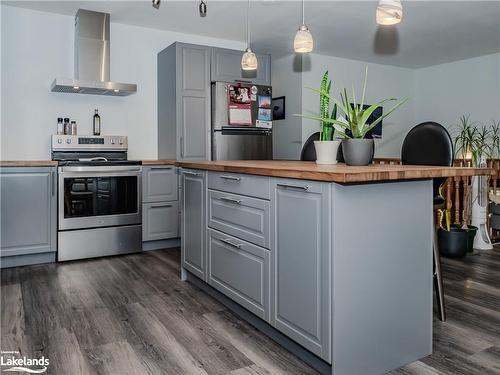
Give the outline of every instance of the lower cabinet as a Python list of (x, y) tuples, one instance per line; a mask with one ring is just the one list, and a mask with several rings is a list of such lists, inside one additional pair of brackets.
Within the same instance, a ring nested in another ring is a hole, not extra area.
[(206, 220), (205, 216), (206, 212), (206, 172), (197, 170), (182, 169), (181, 173), (183, 190), (182, 188), (182, 220), (181, 249), (182, 257), (181, 261), (184, 268), (198, 277), (206, 281), (206, 269), (207, 265), (206, 252)]
[(162, 202), (158, 203), (143, 203), (143, 241), (149, 241), (166, 239), (179, 237), (179, 226), (178, 213), (179, 207), (178, 202)]
[[(31, 255), (56, 251), (57, 225), (57, 172), (55, 167), (2, 167), (0, 171), (1, 213), (1, 240), (0, 255), (3, 257)], [(22, 262), (13, 264), (22, 266)], [(7, 263), (4, 258), (3, 263)]]
[(212, 286), (262, 319), (269, 321), (269, 286), (270, 254), (268, 250), (215, 230), (209, 229), (208, 234), (209, 238), (208, 243), (208, 283)]
[(330, 187), (328, 183), (286, 179), (276, 179), (273, 186), (272, 209), (272, 225), (273, 256), (271, 262), (271, 284), (272, 308), (271, 325), (326, 361), (331, 362), (331, 323), (332, 319), (331, 296), (331, 246), (330, 241), (331, 223), (330, 216), (331, 208)]

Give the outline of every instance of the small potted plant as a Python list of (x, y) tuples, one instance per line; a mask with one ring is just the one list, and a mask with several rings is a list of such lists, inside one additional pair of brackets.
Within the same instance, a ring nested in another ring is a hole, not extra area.
[(386, 99), (369, 106), (365, 110), (364, 105), (368, 68), (366, 68), (361, 102), (357, 103), (356, 97), (353, 89), (352, 97), (349, 97), (345, 88), (340, 92), (340, 100), (330, 95), (329, 86), (318, 89), (308, 88), (333, 101), (338, 108), (344, 113), (339, 119), (328, 116), (328, 112), (320, 114), (320, 116), (300, 115), (304, 117), (317, 120), (323, 123), (330, 124), (335, 127), (337, 133), (342, 139), (342, 149), (345, 162), (348, 165), (367, 165), (372, 162), (374, 154), (374, 142), (372, 138), (366, 138), (367, 133), (393, 112), (400, 106), (408, 100), (406, 99), (397, 103), (387, 112), (371, 123), (368, 122), (369, 118), (377, 108), (382, 107), (384, 103), (398, 100), (394, 98)]
[(332, 82), (328, 77), (328, 71), (326, 71), (323, 76), (320, 87), (320, 116), (315, 118), (319, 120), (320, 124), (320, 136), (318, 141), (314, 141), (315, 150), (316, 152), (316, 164), (337, 164), (337, 154), (341, 141), (341, 140), (334, 138), (335, 132), (332, 120), (336, 120), (337, 116), (337, 106), (335, 103), (331, 112), (330, 111), (330, 91)]
[[(451, 225), (451, 212), (447, 209), (445, 210), (439, 210), (440, 216), (440, 225), (438, 231), (438, 245), (440, 253), (443, 256), (451, 258), (464, 258), (467, 252), (468, 238), (467, 230), (462, 229), (460, 225)], [(445, 220), (445, 226), (442, 225), (443, 217)]]

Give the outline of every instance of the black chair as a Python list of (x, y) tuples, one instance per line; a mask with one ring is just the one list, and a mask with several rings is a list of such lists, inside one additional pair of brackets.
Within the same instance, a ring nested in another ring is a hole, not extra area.
[[(413, 165), (453, 166), (453, 142), (447, 130), (441, 125), (435, 122), (424, 122), (412, 128), (406, 136), (402, 145), (401, 158), (402, 164)], [(437, 246), (437, 232), (435, 232), (433, 244), (434, 276), (434, 281), (439, 317), (442, 322), (446, 320), (444, 296), (442, 274), (439, 250)], [(445, 200), (440, 193), (440, 189), (446, 180), (446, 178), (435, 178), (433, 181), (433, 197), (434, 210), (444, 207)], [(437, 226), (435, 221), (434, 226), (437, 231)], [(434, 221), (436, 217), (436, 212), (434, 212)]]
[[(317, 156), (315, 150), (314, 141), (318, 141), (320, 138), (320, 132), (315, 132), (306, 140), (301, 151), (300, 161), (315, 161)], [(342, 143), (338, 149), (337, 157), (337, 161), (343, 163), (344, 161), (342, 150)]]

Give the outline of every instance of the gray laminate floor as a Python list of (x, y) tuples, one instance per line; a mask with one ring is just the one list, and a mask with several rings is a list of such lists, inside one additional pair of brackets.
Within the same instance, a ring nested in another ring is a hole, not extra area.
[[(125, 256), (66, 263), (6, 269), (1, 271), (1, 350), (19, 350), (22, 355), (38, 357), (44, 355), (50, 359), (49, 374), (227, 374), (240, 375), (263, 374), (314, 374), (313, 370), (231, 313), (220, 304), (188, 283), (179, 281), (179, 250), (168, 250)], [(500, 247), (491, 252), (456, 261), (444, 260), (448, 322), (435, 321), (434, 355), (393, 372), (395, 374), (500, 374)]]

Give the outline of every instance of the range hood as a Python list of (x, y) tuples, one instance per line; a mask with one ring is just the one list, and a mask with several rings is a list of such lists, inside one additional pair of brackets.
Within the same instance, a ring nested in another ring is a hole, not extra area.
[(136, 84), (114, 82), (110, 81), (110, 15), (107, 13), (103, 13), (79, 9), (75, 15), (74, 78), (56, 78), (53, 82), (51, 88), (51, 92), (56, 92), (86, 94), (120, 96), (127, 96), (136, 92), (138, 88)]

